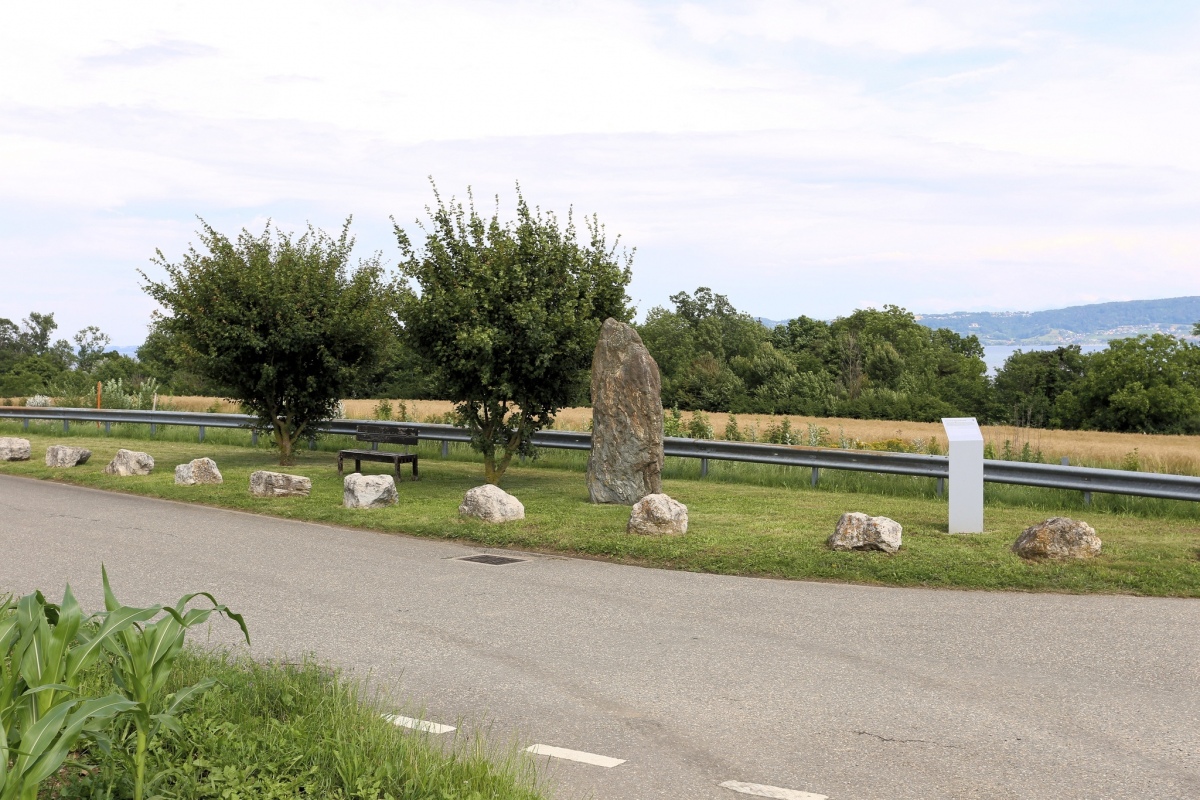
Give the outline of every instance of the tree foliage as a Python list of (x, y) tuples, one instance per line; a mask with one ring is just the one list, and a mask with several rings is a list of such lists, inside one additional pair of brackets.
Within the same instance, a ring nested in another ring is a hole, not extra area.
[(556, 412), (577, 398), (604, 318), (627, 320), (632, 316), (624, 290), (630, 279), (630, 256), (620, 256), (616, 243), (609, 247), (604, 229), (594, 216), (588, 219), (582, 243), (570, 212), (564, 224), (552, 213), (530, 208), (517, 187), (516, 221), (502, 223), (498, 210), (487, 220), (479, 214), (472, 203), (443, 202), (435, 187), (436, 206), (428, 208), (428, 223), (418, 223), (424, 235), (418, 248), (398, 225), (394, 228), (403, 256), (401, 271), (407, 282), (401, 306), (405, 343), (422, 359), (433, 385), (444, 398), (455, 402), (458, 415), (471, 432), (473, 446), (484, 455), (486, 481), (497, 484), (515, 455), (532, 453), (532, 434), (550, 424)]
[(153, 281), (143, 272), (144, 290), (167, 310), (154, 324), (167, 358), (186, 364), (226, 396), (238, 400), (273, 436), (283, 465), (290, 462), (296, 441), (313, 434), (316, 423), (329, 419), (362, 372), (374, 370), (394, 333), (391, 295), (378, 256), (364, 261), (353, 271), (348, 266), (353, 245), (348, 219), (337, 239), (310, 226), (300, 237), (268, 227), (258, 236), (244, 230), (232, 241), (201, 220), (200, 251), (193, 245), (178, 263), (170, 263), (160, 251), (154, 261), (167, 274), (164, 281)]

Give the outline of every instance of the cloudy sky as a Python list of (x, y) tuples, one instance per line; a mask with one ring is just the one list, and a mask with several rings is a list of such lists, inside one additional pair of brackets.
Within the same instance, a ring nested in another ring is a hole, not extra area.
[(157, 2), (22, 4), (5, 9), (0, 42), (0, 316), (19, 319), (32, 310), (56, 312), (64, 334), (97, 323), (119, 344), (139, 344), (153, 305), (140, 291), (138, 275), (158, 248), (173, 261), (195, 237), (197, 215), (229, 233), (273, 220), (282, 228), (336, 227), (351, 213), (360, 250), (397, 257), (389, 216), (410, 227), (432, 197), (429, 175), (444, 194), (498, 196), (509, 213), (517, 180), (531, 202), (559, 212), (594, 213), (636, 253), (631, 294), (643, 312), (678, 291), (708, 285), (752, 314), (779, 319), (804, 314), (828, 319), (862, 306), (895, 303), (918, 312), (1050, 308), (1087, 302), (1200, 294), (1200, 5), (1193, 0), (924, 2), (920, 0), (680, 2)]

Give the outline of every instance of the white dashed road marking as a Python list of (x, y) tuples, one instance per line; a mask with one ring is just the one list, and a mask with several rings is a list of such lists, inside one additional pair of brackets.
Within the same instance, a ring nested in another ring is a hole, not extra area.
[(455, 731), (455, 727), (399, 715), (385, 715), (385, 719), (399, 726), (433, 734), (441, 734)]
[(585, 763), (606, 768), (611, 768), (626, 762), (625, 760), (579, 751), (541, 744), (535, 744), (525, 749), (529, 753)]
[(721, 787), (745, 794), (759, 797), (774, 798), (778, 800), (828, 800), (827, 796), (803, 791), (771, 786), (733, 781), (727, 781), (719, 784)]

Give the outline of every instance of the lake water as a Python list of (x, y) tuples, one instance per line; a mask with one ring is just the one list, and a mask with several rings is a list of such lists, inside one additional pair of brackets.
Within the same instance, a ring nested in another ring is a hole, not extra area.
[[(984, 345), (984, 360), (988, 367), (989, 374), (994, 376), (1007, 359), (1018, 350), (1025, 352), (1037, 350), (1055, 350), (1059, 345), (1021, 345), (1017, 346), (1003, 345)], [(1105, 349), (1107, 345), (1094, 344), (1096, 345), (1081, 345), (1082, 353), (1092, 353)]]

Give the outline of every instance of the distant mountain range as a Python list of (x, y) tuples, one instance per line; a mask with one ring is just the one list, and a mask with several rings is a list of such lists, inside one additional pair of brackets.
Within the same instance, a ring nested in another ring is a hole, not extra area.
[[(983, 345), (1038, 345), (1081, 344), (1102, 345), (1113, 339), (1135, 336), (1144, 333), (1166, 333), (1178, 336), (1191, 336), (1194, 323), (1200, 322), (1200, 296), (1101, 303), (1032, 312), (959, 312), (947, 314), (914, 314), (917, 320), (930, 328), (948, 328), (962, 335), (976, 335)], [(773, 327), (783, 322), (759, 318), (764, 325)]]

